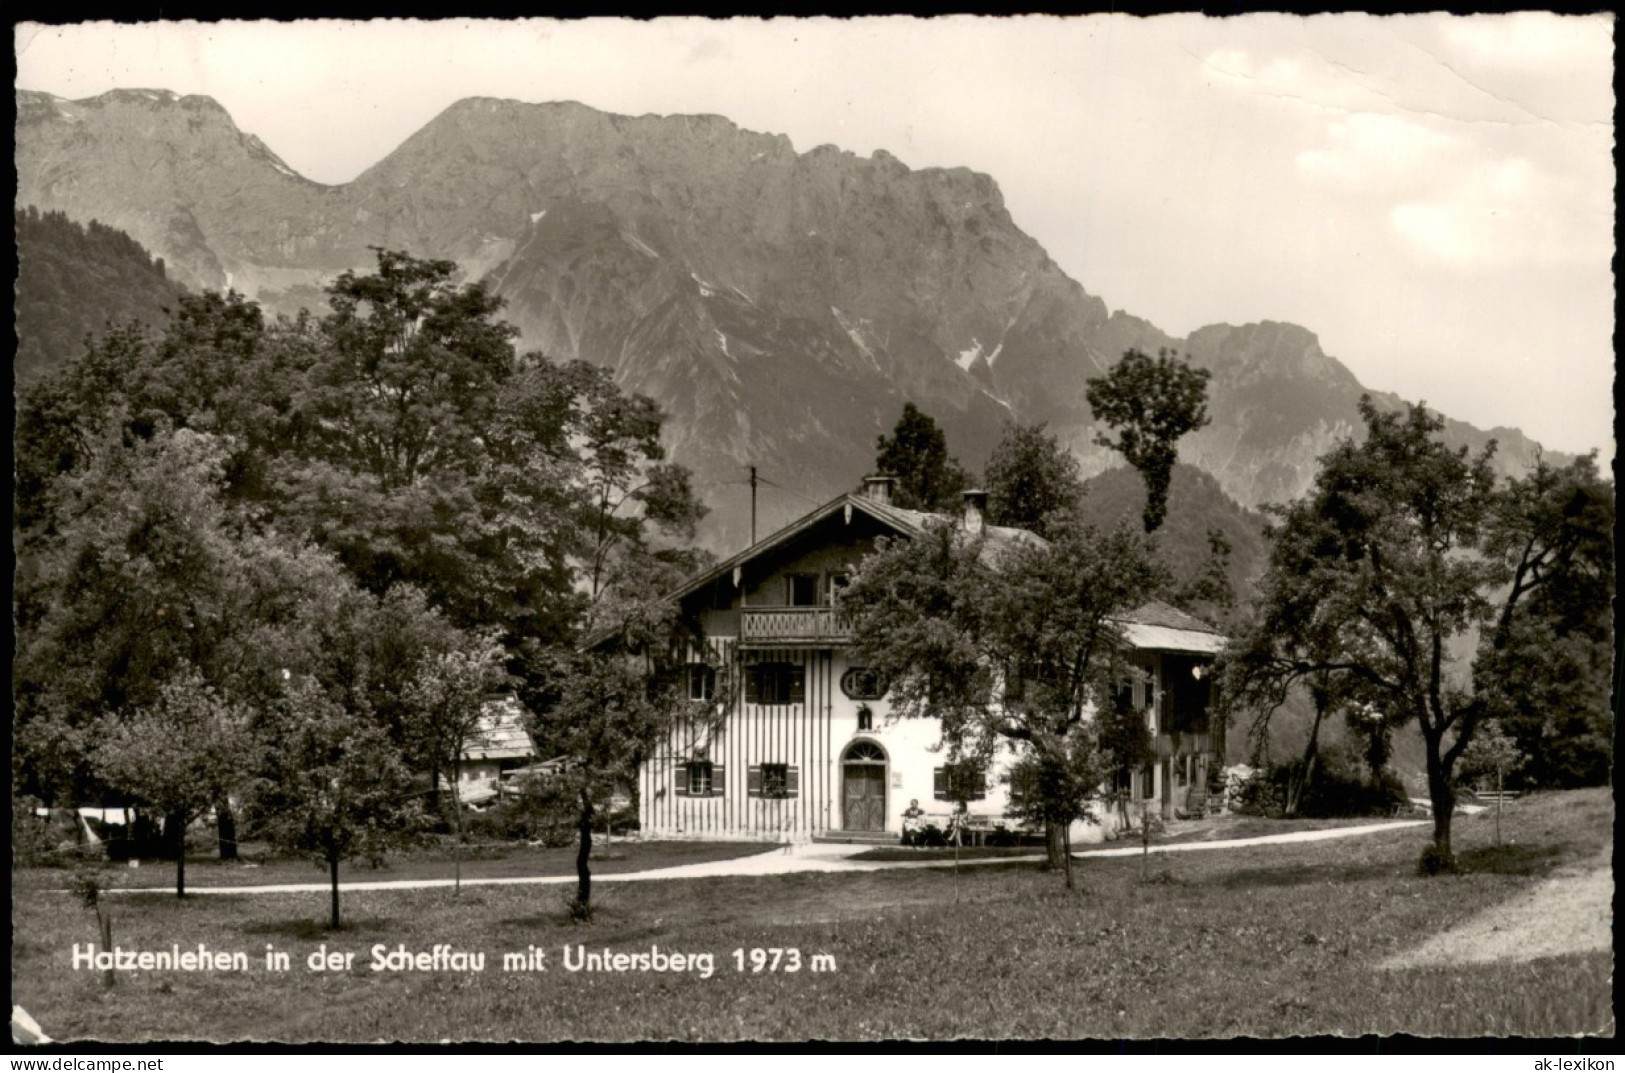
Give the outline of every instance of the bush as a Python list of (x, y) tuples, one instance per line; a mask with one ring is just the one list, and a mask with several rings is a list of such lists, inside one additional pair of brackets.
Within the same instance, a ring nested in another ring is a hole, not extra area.
[(62, 859), (60, 846), (63, 841), (50, 819), (36, 815), (35, 810), (40, 803), (32, 797), (12, 797), (11, 841), (14, 866), (33, 867), (60, 863)]
[(1305, 817), (1322, 818), (1365, 816), (1387, 816), (1408, 803), (1408, 797), (1402, 782), (1385, 768), (1372, 780), (1362, 779), (1344, 769), (1328, 766), (1316, 774), (1299, 806), (1299, 813)]
[[(1305, 818), (1334, 818), (1391, 815), (1407, 806), (1408, 795), (1402, 782), (1385, 767), (1370, 778), (1365, 777), (1365, 765), (1351, 757), (1347, 750), (1334, 743), (1321, 748), (1311, 780), (1298, 799), (1296, 815)], [(1232, 810), (1243, 814), (1267, 816), (1283, 815), (1291, 782), (1302, 771), (1300, 762), (1273, 765), (1242, 784), (1232, 798)]]
[(1284, 807), (1284, 780), (1277, 782), (1286, 769), (1283, 765), (1267, 770), (1256, 771), (1251, 777), (1240, 781), (1232, 788), (1230, 796), (1230, 810), (1241, 815), (1266, 816), (1280, 816)]

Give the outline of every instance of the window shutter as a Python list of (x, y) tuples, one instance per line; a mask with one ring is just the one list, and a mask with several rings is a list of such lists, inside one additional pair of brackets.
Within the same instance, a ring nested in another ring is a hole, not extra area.
[(762, 768), (758, 765), (752, 765), (747, 768), (747, 792), (749, 796), (756, 797), (762, 796)]
[(805, 666), (796, 665), (791, 669), (790, 692), (789, 703), (805, 703)]
[(946, 800), (949, 796), (949, 787), (948, 770), (944, 767), (938, 767), (933, 770), (933, 795), (935, 799)]
[(799, 796), (799, 769), (795, 766), (789, 766), (786, 773), (785, 796), (793, 798)]
[(685, 763), (673, 765), (676, 779), (675, 795), (682, 797), (690, 796), (689, 788), (690, 780), (689, 765)]
[(725, 788), (725, 768), (721, 765), (713, 765), (712, 791), (710, 796), (722, 796)]
[(761, 674), (759, 666), (754, 665), (743, 668), (745, 699), (747, 703), (759, 703)]

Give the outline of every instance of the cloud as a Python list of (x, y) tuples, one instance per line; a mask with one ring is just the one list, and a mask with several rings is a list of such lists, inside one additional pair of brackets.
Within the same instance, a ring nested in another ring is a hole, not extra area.
[(1333, 122), (1326, 127), (1327, 144), (1298, 154), (1294, 160), (1299, 172), (1311, 180), (1323, 180), (1344, 186), (1365, 187), (1388, 184), (1419, 176), (1457, 145), (1457, 139), (1399, 115), (1361, 112)]
[(1381, 84), (1381, 79), (1362, 74), (1331, 62), (1323, 55), (1308, 49), (1295, 49), (1292, 54), (1256, 59), (1248, 51), (1232, 48), (1220, 48), (1209, 53), (1201, 65), (1202, 74), (1210, 83), (1257, 96), (1310, 109), (1343, 113), (1392, 110), (1392, 100)]
[(1412, 201), (1395, 206), (1389, 214), (1392, 227), (1409, 250), (1423, 258), (1467, 269), (1493, 269), (1533, 263), (1555, 263), (1592, 258), (1597, 253), (1595, 236), (1589, 233), (1583, 215), (1560, 209), (1571, 200), (1562, 196), (1561, 184), (1523, 157), (1482, 161), (1467, 171), (1444, 197), (1428, 201)]
[(1547, 12), (1523, 11), (1496, 17), (1474, 18), (1452, 18), (1446, 22), (1442, 35), (1449, 44), (1469, 54), (1473, 60), (1486, 65), (1541, 70), (1608, 64), (1612, 53), (1611, 34), (1607, 32), (1609, 16), (1566, 17)]

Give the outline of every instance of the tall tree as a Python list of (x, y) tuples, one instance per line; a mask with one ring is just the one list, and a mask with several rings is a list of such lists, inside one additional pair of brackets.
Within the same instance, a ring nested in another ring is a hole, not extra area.
[(1374, 706), (1386, 727), (1415, 722), (1424, 741), (1434, 833), (1420, 866), (1428, 872), (1454, 868), (1451, 841), (1455, 764), (1470, 742), (1484, 709), (1452, 662), (1449, 650), (1469, 631), (1501, 614), (1517, 615), (1518, 596), (1499, 596), (1497, 564), (1482, 555), (1487, 523), (1497, 495), (1490, 460), (1493, 446), (1474, 458), (1441, 442), (1442, 420), (1419, 406), (1402, 415), (1382, 413), (1366, 398), (1360, 402), (1368, 433), (1363, 444), (1346, 441), (1326, 456), (1311, 493), (1280, 511), (1274, 556), (1262, 588), (1289, 605), (1313, 642), (1297, 651), (1272, 652), (1286, 674), (1338, 673), (1347, 677), (1347, 697)]
[(1051, 864), (1065, 868), (1064, 816), (1082, 815), (1088, 802), (1070, 791), (1097, 785), (1111, 758), (1098, 759), (1093, 713), (1103, 709), (1124, 666), (1126, 650), (1116, 619), (1149, 598), (1163, 580), (1142, 538), (1124, 531), (1102, 534), (1074, 515), (1055, 528), (1055, 541), (1018, 540), (1000, 546), (947, 524), (910, 541), (890, 542), (863, 562), (841, 601), (852, 618), (857, 658), (891, 684), (892, 710), (903, 717), (931, 716), (940, 720), (944, 744), (952, 754), (984, 761), (1005, 748), (1029, 759), (1022, 777), (1030, 791), (1068, 791), (1057, 798), (1030, 798), (1022, 807), (1049, 822)]
[[(529, 664), (520, 697), (535, 715), (534, 735), (543, 751), (562, 760), (553, 787), (577, 804), (577, 889), (573, 907), (579, 918), (591, 915), (593, 822), (598, 806), (635, 781), (638, 766), (676, 727), (713, 728), (729, 706), (727, 676), (718, 673), (717, 659), (691, 624), (682, 621), (671, 601), (662, 598), (682, 574), (669, 562), (649, 555), (625, 560), (613, 584), (600, 591), (590, 621), (596, 626), (583, 647), (573, 650), (556, 648), (536, 654)], [(684, 671), (695, 659), (712, 662), (711, 677), (721, 686), (709, 700), (691, 700)]]
[(932, 418), (910, 402), (905, 404), (899, 420), (890, 436), (881, 435), (877, 441), (876, 472), (897, 478), (898, 482), (892, 501), (903, 508), (927, 511), (957, 509), (956, 498), (966, 485), (968, 477), (948, 452), (945, 435)]
[(1572, 786), (1605, 783), (1611, 769), (1613, 729), (1609, 702), (1614, 653), (1613, 484), (1597, 475), (1595, 458), (1587, 455), (1559, 468), (1541, 458), (1532, 472), (1505, 485), (1489, 518), (1486, 548), (1508, 593), (1492, 624), (1484, 631), (1472, 672), (1486, 717), (1496, 718), (1529, 752), (1522, 781), (1534, 786)]
[(1171, 475), (1178, 456), (1178, 439), (1210, 423), (1206, 407), (1206, 389), (1210, 371), (1192, 367), (1166, 348), (1154, 359), (1136, 349), (1129, 349), (1106, 376), (1088, 380), (1087, 398), (1096, 418), (1115, 429), (1116, 439), (1100, 434), (1095, 442), (1118, 452), (1143, 476), (1148, 496), (1142, 520), (1146, 533), (1154, 532), (1164, 519)]
[(984, 487), (988, 494), (988, 520), (994, 524), (1026, 529), (1046, 538), (1050, 537), (1049, 520), (1059, 512), (1069, 511), (1077, 507), (1084, 492), (1076, 457), (1040, 424), (1028, 426), (1010, 422), (990, 456), (984, 472)]

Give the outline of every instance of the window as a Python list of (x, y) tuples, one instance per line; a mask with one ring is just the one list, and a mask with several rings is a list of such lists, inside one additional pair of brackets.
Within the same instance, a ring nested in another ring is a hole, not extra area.
[(869, 731), (873, 729), (873, 713), (868, 705), (860, 705), (857, 710), (858, 728), (859, 731)]
[(980, 800), (986, 798), (987, 788), (986, 771), (981, 765), (965, 761), (933, 769), (933, 796), (938, 800)]
[(687, 665), (687, 695), (690, 700), (699, 701), (708, 701), (714, 699), (716, 674), (714, 668), (705, 664), (696, 663)]
[(784, 799), (797, 797), (799, 792), (799, 773), (797, 767), (784, 763), (767, 763), (751, 767), (748, 772), (748, 792), (750, 796), (774, 799)]
[(875, 673), (864, 667), (852, 667), (843, 674), (839, 684), (844, 695), (853, 700), (867, 700), (880, 699), (887, 691), (886, 686)]
[(1145, 798), (1151, 798), (1155, 796), (1155, 766), (1147, 764), (1142, 770), (1141, 775), (1142, 792), (1141, 796)]
[(696, 759), (678, 765), (676, 769), (676, 792), (678, 796), (693, 797), (714, 797), (723, 795), (725, 783), (723, 766), (704, 759)]
[(828, 575), (828, 590), (826, 602), (832, 606), (836, 604), (841, 593), (849, 586), (850, 580), (849, 575), (842, 573)]
[(789, 574), (787, 578), (787, 602), (789, 606), (816, 606), (818, 602), (818, 576), (814, 574)]
[(745, 678), (747, 702), (765, 705), (803, 703), (805, 694), (804, 668), (800, 665), (785, 663), (759, 663), (747, 668)]

